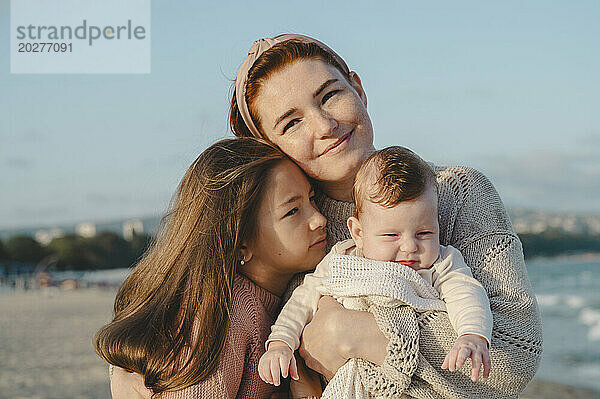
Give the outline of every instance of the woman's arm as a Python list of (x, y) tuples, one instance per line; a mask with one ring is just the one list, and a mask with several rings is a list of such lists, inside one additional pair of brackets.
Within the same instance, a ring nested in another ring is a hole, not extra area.
[[(541, 324), (539, 312), (523, 260), (522, 248), (498, 194), (488, 179), (479, 172), (469, 168), (456, 167), (437, 170), (440, 192), (441, 241), (446, 245), (452, 245), (461, 251), (474, 276), (484, 285), (489, 297), (494, 320), (492, 346), (489, 352), (496, 367), (487, 380), (474, 384), (459, 372), (449, 375), (441, 370), (442, 359), (457, 337), (446, 314), (424, 315), (419, 317), (420, 333), (419, 344), (428, 368), (427, 375), (420, 375), (423, 384), (433, 390), (449, 384), (470, 397), (487, 396), (513, 397), (519, 394), (533, 377), (539, 363), (541, 354)], [(395, 348), (402, 340), (403, 333), (396, 328), (394, 314), (388, 310), (380, 312), (376, 324), (372, 315), (370, 321), (340, 307), (321, 307), (305, 331), (302, 353), (310, 366), (330, 377), (349, 357), (362, 357), (378, 365), (382, 364), (381, 353), (387, 351), (383, 361), (383, 367), (371, 369), (368, 373), (377, 372), (379, 381), (388, 381), (390, 386), (406, 385), (396, 380), (394, 369), (402, 371), (404, 359)], [(373, 330), (377, 325), (386, 332), (389, 343), (380, 335), (379, 340)]]
[(350, 358), (362, 358), (378, 365), (382, 364), (387, 353), (386, 348), (388, 341), (377, 325), (374, 316), (368, 312), (348, 310), (331, 297), (326, 296), (320, 299), (317, 310), (311, 322), (307, 324), (303, 332), (300, 354), (304, 359), (308, 367), (331, 379), (337, 370)]
[[(527, 274), (521, 242), (512, 227), (509, 217), (497, 192), (487, 177), (475, 169), (464, 167), (450, 167), (437, 171), (440, 182), (440, 215), (445, 232), (444, 241), (460, 250), (474, 277), (482, 283), (487, 292), (493, 317), (492, 350), (496, 351), (496, 358), (503, 361), (486, 382), (493, 389), (512, 395), (518, 394), (534, 376), (541, 357), (542, 349), (541, 319), (534, 293)], [(514, 376), (508, 379), (502, 376)], [(442, 209), (442, 201), (446, 204)]]
[[(320, 397), (322, 393), (321, 382), (319, 375), (313, 371), (308, 369), (301, 357), (296, 356), (296, 360), (298, 368), (299, 379), (297, 380), (290, 379), (290, 394), (292, 399), (315, 398)], [(274, 399), (272, 395), (271, 399)]]

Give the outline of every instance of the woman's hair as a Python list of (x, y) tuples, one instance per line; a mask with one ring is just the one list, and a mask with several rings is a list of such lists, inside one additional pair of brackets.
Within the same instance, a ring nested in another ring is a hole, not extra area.
[(113, 321), (100, 329), (93, 338), (96, 352), (109, 363), (144, 376), (146, 386), (156, 393), (177, 390), (196, 384), (215, 372), (225, 345), (229, 320), (229, 310), (235, 273), (240, 260), (242, 246), (256, 236), (256, 216), (267, 181), (273, 168), (283, 160), (288, 159), (280, 150), (262, 140), (246, 138), (222, 140), (207, 148), (188, 169), (179, 186), (154, 242), (119, 289), (115, 300)]
[[(261, 86), (271, 74), (281, 69), (292, 62), (303, 59), (317, 59), (335, 67), (349, 80), (348, 74), (332, 54), (322, 47), (313, 42), (307, 42), (295, 39), (291, 39), (276, 44), (261, 55), (249, 70), (247, 79), (245, 99), (253, 122), (260, 132), (263, 139), (267, 139), (263, 132), (258, 114), (254, 108), (254, 104), (259, 92)], [(230, 109), (229, 122), (232, 132), (238, 137), (252, 137), (253, 135), (244, 121), (239, 110), (236, 98), (235, 87), (233, 90)]]
[(374, 152), (364, 161), (355, 177), (352, 195), (355, 206), (354, 216), (358, 218), (363, 208), (364, 200), (386, 207), (393, 207), (402, 202), (412, 200), (420, 196), (430, 186), (437, 188), (436, 176), (432, 167), (420, 157), (408, 148), (397, 146), (391, 146)]

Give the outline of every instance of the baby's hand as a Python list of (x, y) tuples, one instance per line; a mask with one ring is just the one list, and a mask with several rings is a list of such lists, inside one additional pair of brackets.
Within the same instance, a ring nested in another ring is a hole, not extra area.
[(271, 341), (268, 346), (268, 350), (260, 357), (258, 369), (260, 378), (267, 383), (273, 384), (276, 386), (280, 386), (280, 376), (281, 374), (284, 378), (288, 376), (288, 370), (291, 377), (296, 380), (299, 378), (297, 368), (296, 361), (293, 355), (293, 352), (288, 345), (281, 341)]
[(466, 334), (459, 337), (451, 350), (446, 356), (442, 365), (442, 369), (448, 369), (451, 371), (455, 371), (463, 366), (467, 358), (471, 357), (472, 363), (472, 372), (471, 377), (472, 381), (477, 381), (479, 377), (480, 368), (483, 363), (483, 378), (489, 377), (491, 365), (488, 346), (486, 340), (480, 336), (472, 334)]

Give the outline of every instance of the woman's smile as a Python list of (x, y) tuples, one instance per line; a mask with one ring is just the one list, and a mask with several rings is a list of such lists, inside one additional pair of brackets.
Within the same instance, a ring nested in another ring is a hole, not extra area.
[(327, 154), (331, 155), (336, 154), (344, 150), (348, 145), (353, 134), (354, 129), (343, 136), (335, 142), (331, 144), (326, 148), (324, 152), (319, 155), (319, 157)]

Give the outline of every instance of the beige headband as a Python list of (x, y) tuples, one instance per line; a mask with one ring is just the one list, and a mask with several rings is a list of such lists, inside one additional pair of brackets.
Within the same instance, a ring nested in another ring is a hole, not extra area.
[(236, 101), (241, 115), (251, 133), (256, 137), (262, 137), (259, 131), (255, 126), (250, 114), (246, 100), (246, 87), (249, 69), (253, 66), (256, 61), (264, 52), (272, 47), (276, 44), (293, 39), (302, 41), (308, 43), (315, 43), (329, 53), (342, 67), (347, 75), (350, 73), (349, 69), (344, 60), (335, 52), (330, 48), (321, 42), (310, 37), (298, 34), (284, 34), (269, 38), (265, 38), (255, 41), (248, 52), (248, 55), (240, 67), (237, 74), (235, 92), (236, 90)]

